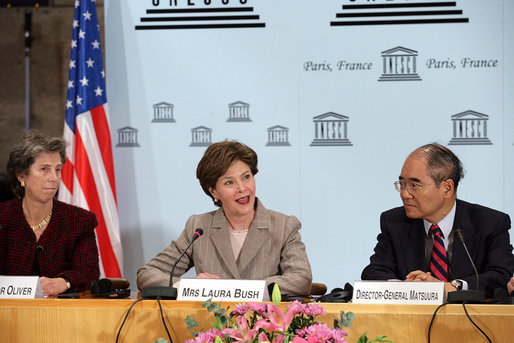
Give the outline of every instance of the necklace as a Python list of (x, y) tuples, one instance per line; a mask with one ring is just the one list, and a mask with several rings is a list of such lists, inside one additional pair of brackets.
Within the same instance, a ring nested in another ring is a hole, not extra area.
[(234, 229), (234, 227), (228, 219), (227, 217), (229, 231), (233, 233), (247, 233), (249, 230), (249, 226), (248, 226), (244, 229), (238, 230)]
[(248, 228), (241, 230), (234, 230), (230, 225), (229, 227), (229, 231), (232, 233), (239, 234), (248, 233), (249, 229), (250, 228)]
[(35, 230), (39, 229), (49, 223), (50, 220), (52, 215), (52, 209), (47, 216), (47, 217), (42, 220), (39, 224), (32, 226), (30, 226), (32, 230), (36, 231)]

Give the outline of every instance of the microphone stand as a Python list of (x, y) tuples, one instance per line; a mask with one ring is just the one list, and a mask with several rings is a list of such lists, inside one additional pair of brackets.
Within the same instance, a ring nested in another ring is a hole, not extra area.
[(462, 232), (460, 229), (456, 229), (456, 234), (462, 242), (464, 248), (473, 268), (476, 278), (476, 290), (459, 290), (452, 292), (448, 292), (447, 303), (452, 304), (473, 303), (485, 303), (485, 297), (484, 292), (479, 290), (479, 279), (478, 272), (472, 259), (470, 254), (464, 241)]
[(158, 286), (146, 287), (142, 289), (141, 294), (142, 298), (147, 299), (156, 299), (158, 298), (163, 299), (176, 300), (177, 296), (177, 288), (173, 287), (173, 277), (176, 266), (186, 252), (195, 240), (203, 234), (203, 230), (201, 228), (196, 230), (193, 238), (186, 248), (183, 251), (172, 267), (170, 274), (170, 280), (168, 286)]

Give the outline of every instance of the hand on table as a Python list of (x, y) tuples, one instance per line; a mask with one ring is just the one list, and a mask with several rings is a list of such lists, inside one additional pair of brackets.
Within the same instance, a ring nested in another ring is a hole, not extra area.
[(56, 295), (64, 292), (68, 289), (66, 281), (62, 278), (56, 278), (40, 277), (39, 279), (41, 284), (44, 295), (48, 296), (52, 295)]

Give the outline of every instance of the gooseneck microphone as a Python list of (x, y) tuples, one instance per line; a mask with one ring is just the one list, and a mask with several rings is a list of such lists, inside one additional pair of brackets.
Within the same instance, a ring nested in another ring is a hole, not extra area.
[(175, 300), (177, 297), (177, 289), (173, 287), (173, 277), (175, 269), (178, 263), (189, 248), (195, 240), (199, 238), (203, 233), (203, 228), (198, 228), (194, 233), (191, 241), (183, 251), (179, 257), (173, 265), (170, 273), (170, 277), (169, 286), (156, 286), (143, 288), (141, 294), (142, 298), (149, 299), (158, 299), (156, 298), (164, 299), (168, 299)]
[(473, 268), (476, 278), (476, 290), (479, 290), (479, 277), (478, 272), (471, 256), (463, 238), (463, 234), (461, 230), (460, 229), (456, 229), (456, 234), (462, 243), (469, 260)]
[(448, 293), (447, 303), (462, 303), (464, 302), (469, 303), (485, 303), (485, 297), (484, 292), (479, 290), (479, 277), (478, 272), (464, 240), (462, 231), (456, 228), (455, 233), (462, 243), (467, 255), (470, 262), (473, 268), (476, 278), (476, 290), (460, 290)]

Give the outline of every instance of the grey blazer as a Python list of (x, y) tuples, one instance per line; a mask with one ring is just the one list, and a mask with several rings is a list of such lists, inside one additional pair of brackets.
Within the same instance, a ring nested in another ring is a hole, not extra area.
[(301, 224), (295, 216), (289, 216), (266, 209), (256, 198), (256, 212), (253, 220), (237, 261), (234, 257), (229, 236), (228, 222), (221, 207), (217, 210), (199, 215), (193, 215), (188, 219), (185, 229), (177, 240), (172, 241), (168, 247), (137, 271), (137, 285), (139, 289), (151, 286), (164, 286), (169, 284), (169, 277), (172, 266), (191, 240), (196, 229), (201, 227), (205, 233), (193, 243), (177, 265), (173, 277), (179, 277), (194, 266), (198, 275), (204, 272), (220, 276), (225, 279), (243, 279), (266, 280), (267, 284), (278, 283), (282, 294), (295, 295), (305, 295), (309, 293), (312, 279), (311, 269), (307, 256), (305, 246), (301, 239), (300, 232)]

